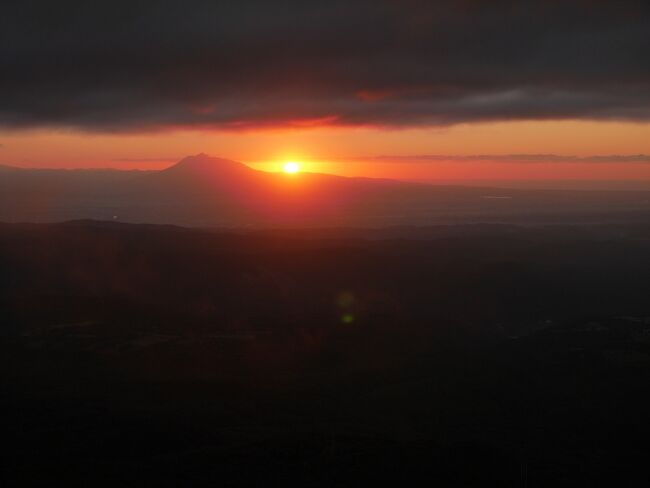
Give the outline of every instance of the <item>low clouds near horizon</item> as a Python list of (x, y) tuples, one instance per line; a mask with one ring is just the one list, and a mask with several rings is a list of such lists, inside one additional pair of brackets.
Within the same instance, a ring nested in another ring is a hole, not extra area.
[(150, 2), (146, 1), (7, 1), (0, 20), (0, 128), (67, 127), (93, 131), (130, 131), (206, 127), (235, 130), (260, 127), (326, 125), (398, 127), (445, 125), (475, 121), (572, 119), (650, 121), (650, 5), (645, 1), (621, 0), (616, 2), (596, 0), (530, 2), (465, 0), (433, 2), (414, 0), (245, 1), (229, 2), (193, 1)]
[(384, 155), (366, 158), (363, 158), (375, 162), (383, 162), (427, 163), (440, 162), (487, 162), (510, 163), (567, 163), (604, 164), (629, 163), (650, 164), (650, 155), (643, 154), (629, 155), (600, 155), (584, 156), (549, 154), (495, 154), (473, 155), (428, 155)]
[[(650, 164), (650, 155), (644, 154), (622, 155), (594, 155), (588, 156), (545, 154), (497, 154), (463, 155), (446, 154), (435, 155), (431, 154), (411, 155), (396, 155), (383, 155), (359, 157), (347, 157), (329, 158), (335, 161), (352, 163), (357, 162), (420, 164), (443, 162), (458, 162), (515, 163), (561, 163), (608, 164), (627, 163)], [(113, 162), (140, 163), (178, 162), (185, 157), (177, 157), (164, 156), (160, 157), (140, 158), (113, 158)], [(329, 159), (316, 157), (316, 160)], [(210, 155), (210, 157), (220, 157), (217, 155)]]

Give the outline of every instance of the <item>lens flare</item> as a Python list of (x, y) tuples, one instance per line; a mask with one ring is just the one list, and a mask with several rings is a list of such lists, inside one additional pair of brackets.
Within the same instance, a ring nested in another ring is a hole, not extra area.
[(347, 313), (342, 315), (341, 320), (343, 324), (349, 325), (353, 323), (355, 319), (354, 315), (350, 313)]

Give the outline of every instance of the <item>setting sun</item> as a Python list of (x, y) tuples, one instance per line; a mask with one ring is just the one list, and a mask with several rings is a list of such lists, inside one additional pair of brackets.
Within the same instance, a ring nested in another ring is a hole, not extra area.
[(300, 171), (300, 164), (296, 162), (290, 161), (292, 162), (286, 162), (283, 167), (284, 172), (288, 173), (289, 174), (294, 174)]

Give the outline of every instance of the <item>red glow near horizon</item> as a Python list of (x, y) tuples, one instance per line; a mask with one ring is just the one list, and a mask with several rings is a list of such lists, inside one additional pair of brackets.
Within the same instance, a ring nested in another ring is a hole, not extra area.
[[(548, 162), (460, 161), (464, 155), (551, 154), (580, 156), (650, 154), (650, 124), (611, 122), (556, 121), (465, 124), (447, 128), (417, 128), (396, 130), (327, 126), (335, 121), (322, 119), (317, 121), (307, 121), (303, 128), (269, 127), (264, 129), (223, 131), (203, 130), (166, 131), (162, 133), (104, 134), (49, 130), (0, 132), (0, 164), (22, 167), (51, 168), (104, 168), (153, 170), (166, 168), (188, 155), (203, 152), (215, 156), (241, 161), (257, 169), (280, 172), (285, 161), (302, 161), (301, 171), (344, 175), (424, 181), (453, 180), (514, 180), (519, 179), (570, 180), (650, 180), (650, 164), (624, 162), (591, 164), (583, 162)], [(458, 159), (451, 161), (421, 161), (413, 157), (419, 154), (446, 154)], [(374, 156), (398, 154), (398, 160), (385, 159), (377, 160)]]

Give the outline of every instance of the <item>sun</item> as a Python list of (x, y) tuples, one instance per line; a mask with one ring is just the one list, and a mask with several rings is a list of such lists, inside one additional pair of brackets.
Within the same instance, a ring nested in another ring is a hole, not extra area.
[(300, 171), (300, 164), (296, 162), (292, 161), (289, 161), (284, 164), (283, 168), (284, 172), (290, 174), (294, 174)]

